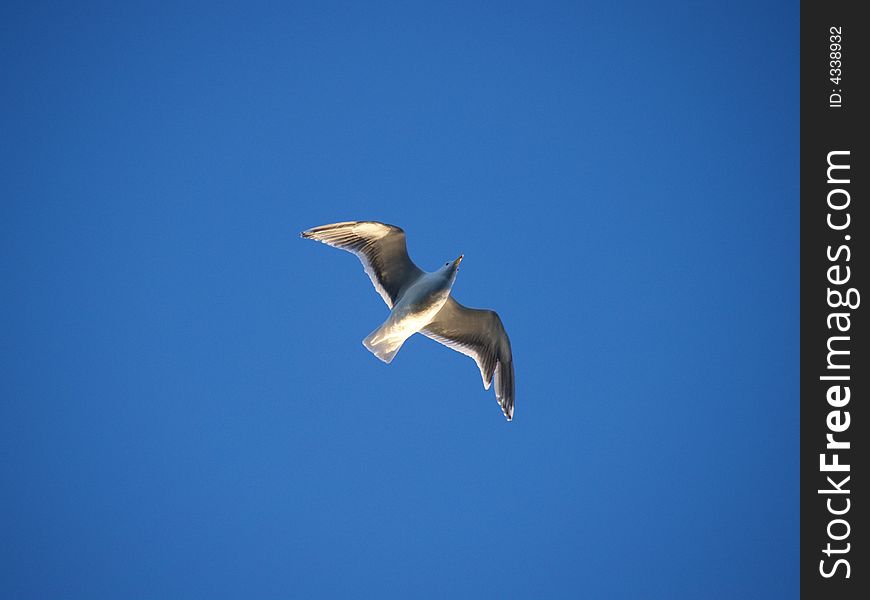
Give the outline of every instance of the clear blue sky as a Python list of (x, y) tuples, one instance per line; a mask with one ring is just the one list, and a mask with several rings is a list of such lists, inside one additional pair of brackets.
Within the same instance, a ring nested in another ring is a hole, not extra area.
[[(14, 598), (413, 597), (794, 598), (798, 588), (798, 3), (718, 2), (691, 3), (249, 3), (4, 3), (0, 13), (2, 359), (0, 363), (0, 596)], [(463, 304), (498, 309), (513, 342), (517, 381), (516, 420), (507, 424), (470, 359), (416, 335), (387, 367), (359, 343), (388, 313), (353, 256), (297, 237), (307, 227), (348, 219), (376, 219), (404, 227), (414, 261), (429, 270), (462, 252), (466, 257), (453, 292)]]

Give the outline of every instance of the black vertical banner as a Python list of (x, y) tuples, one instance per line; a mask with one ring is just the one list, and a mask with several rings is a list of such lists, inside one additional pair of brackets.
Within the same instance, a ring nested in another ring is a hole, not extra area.
[(870, 431), (866, 404), (870, 399), (870, 360), (867, 356), (870, 289), (867, 285), (870, 259), (867, 252), (870, 223), (868, 190), (867, 113), (870, 107), (865, 85), (870, 69), (867, 53), (870, 22), (858, 17), (859, 2), (828, 2), (818, 0), (801, 2), (800, 52), (801, 201), (801, 426), (801, 565), (801, 592), (804, 598), (868, 598), (870, 593), (870, 533), (867, 528), (870, 494), (857, 491), (870, 489), (870, 474), (866, 467)]

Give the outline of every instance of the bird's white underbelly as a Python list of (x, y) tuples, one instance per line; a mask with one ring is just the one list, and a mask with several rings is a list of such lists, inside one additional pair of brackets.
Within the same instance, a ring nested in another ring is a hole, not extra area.
[(443, 306), (449, 296), (449, 289), (420, 298), (403, 298), (394, 308), (387, 322), (384, 333), (397, 338), (406, 338), (428, 325), (436, 316)]
[(443, 306), (443, 301), (421, 311), (400, 310), (393, 313), (389, 319), (390, 323), (388, 328), (391, 334), (400, 337), (408, 337), (426, 326), (433, 320)]

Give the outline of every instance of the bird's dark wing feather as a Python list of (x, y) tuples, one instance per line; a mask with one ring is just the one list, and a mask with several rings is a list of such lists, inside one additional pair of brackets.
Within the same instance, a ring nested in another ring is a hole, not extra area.
[(455, 350), (473, 358), (479, 367), (485, 389), (489, 388), (494, 379), (496, 397), (507, 419), (512, 420), (514, 409), (514, 370), (510, 342), (500, 318), (495, 311), (467, 308), (460, 304), (451, 296), (432, 322), (422, 329), (421, 333)]
[(360, 260), (373, 285), (388, 306), (392, 308), (405, 287), (414, 281), (423, 273), (411, 260), (408, 255), (404, 230), (398, 227), (374, 221), (356, 221), (331, 224), (313, 228), (302, 232), (302, 237), (317, 240), (331, 246), (349, 251), (356, 255)]

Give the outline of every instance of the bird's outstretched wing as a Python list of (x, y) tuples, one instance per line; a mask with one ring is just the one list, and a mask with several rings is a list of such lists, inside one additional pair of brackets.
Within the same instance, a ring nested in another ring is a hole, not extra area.
[(302, 232), (301, 237), (317, 240), (331, 246), (349, 251), (356, 255), (360, 260), (373, 285), (388, 306), (392, 308), (403, 289), (423, 273), (411, 260), (408, 255), (404, 231), (398, 227), (374, 221), (352, 221), (319, 226)]
[(422, 329), (421, 333), (457, 351), (473, 358), (479, 367), (485, 389), (489, 388), (494, 379), (496, 397), (506, 418), (510, 421), (514, 411), (514, 370), (510, 342), (501, 320), (495, 311), (467, 308), (455, 301), (451, 296), (432, 322)]

